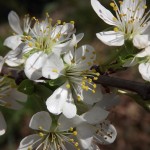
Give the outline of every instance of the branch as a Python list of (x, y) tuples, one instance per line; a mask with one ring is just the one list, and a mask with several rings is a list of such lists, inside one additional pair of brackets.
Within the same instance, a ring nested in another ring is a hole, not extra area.
[(132, 81), (118, 78), (114, 77), (112, 77), (105, 75), (100, 75), (98, 79), (98, 80), (95, 81), (95, 83), (104, 85), (105, 86), (109, 86), (117, 88), (131, 91), (135, 92), (140, 95), (143, 100), (150, 100), (150, 84), (148, 84)]

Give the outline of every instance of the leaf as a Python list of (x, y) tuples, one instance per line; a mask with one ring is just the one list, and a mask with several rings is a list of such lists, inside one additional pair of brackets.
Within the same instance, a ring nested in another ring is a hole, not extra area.
[(35, 84), (35, 94), (36, 94), (42, 98), (43, 99), (45, 100), (54, 92), (50, 91), (52, 90), (42, 84)]
[(49, 80), (48, 83), (51, 87), (57, 86), (55, 87), (60, 86), (64, 83), (65, 83), (66, 79), (65, 77), (64, 77), (60, 77), (54, 80)]
[(34, 88), (35, 90), (34, 86), (34, 82), (28, 79), (26, 79), (22, 81), (18, 87), (18, 91), (19, 91), (25, 94), (30, 95), (34, 93)]

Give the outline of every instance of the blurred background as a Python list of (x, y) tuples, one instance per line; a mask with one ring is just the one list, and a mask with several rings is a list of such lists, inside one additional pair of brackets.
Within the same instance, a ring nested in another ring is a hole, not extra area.
[[(75, 21), (75, 26), (77, 30), (77, 34), (83, 32), (85, 35), (83, 40), (78, 45), (87, 44), (91, 44), (96, 50), (98, 55), (97, 60), (101, 64), (109, 55), (113, 54), (113, 49), (103, 44), (96, 38), (95, 33), (99, 32), (109, 27), (109, 26), (102, 21), (97, 15), (92, 8), (89, 0), (31, 0), (10, 0), (4, 1), (0, 0), (0, 54), (3, 55), (8, 49), (3, 46), (4, 39), (12, 34), (12, 30), (9, 26), (7, 18), (9, 11), (13, 10), (17, 12), (21, 19), (23, 18), (25, 14), (30, 14), (30, 16), (34, 16), (41, 19), (45, 17), (45, 13), (48, 12), (53, 20), (61, 19), (63, 21), (67, 22), (71, 21)], [(121, 102), (118, 106), (111, 110), (110, 117), (111, 122), (114, 124), (117, 130), (118, 134), (116, 141), (112, 144), (108, 146), (104, 146), (100, 145), (101, 150), (150, 150), (150, 113), (145, 110), (134, 101), (134, 100), (124, 96)], [(4, 115), (7, 121), (8, 127), (7, 134), (0, 137), (0, 150), (15, 150), (17, 147), (21, 139), (30, 134), (33, 133), (28, 127), (29, 122), (30, 118), (35, 111), (38, 111), (38, 106), (36, 109), (36, 99), (34, 97), (32, 102), (28, 100), (23, 110), (17, 111), (3, 109)], [(139, 80), (139, 75), (137, 69), (130, 69), (125, 72), (119, 72), (116, 76), (127, 79), (135, 80)], [(109, 7), (110, 0), (100, 0), (108, 9), (112, 9)], [(150, 1), (147, 2), (150, 3)]]

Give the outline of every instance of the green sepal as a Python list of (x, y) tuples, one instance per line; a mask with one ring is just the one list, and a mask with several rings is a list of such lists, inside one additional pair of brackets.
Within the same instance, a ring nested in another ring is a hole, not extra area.
[(53, 80), (49, 80), (47, 81), (49, 85), (49, 86), (54, 87), (58, 87), (65, 83), (66, 81), (66, 77), (62, 76), (58, 78)]
[(34, 82), (28, 79), (26, 79), (22, 81), (18, 87), (18, 91), (19, 91), (25, 94), (29, 95), (33, 94), (35, 89), (34, 86)]

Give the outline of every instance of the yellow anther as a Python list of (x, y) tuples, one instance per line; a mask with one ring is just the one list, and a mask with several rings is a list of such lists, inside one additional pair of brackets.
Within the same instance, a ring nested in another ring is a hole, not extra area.
[(100, 76), (100, 72), (99, 74), (97, 71), (96, 76)]
[(63, 22), (63, 25), (67, 24), (65, 23), (67, 22)]
[(39, 130), (43, 130), (43, 127), (41, 126), (38, 127)]
[(147, 5), (144, 5), (143, 8), (146, 9), (147, 9)]
[(85, 83), (86, 82), (82, 81), (82, 85), (85, 85)]
[(77, 147), (79, 146), (79, 143), (77, 142), (76, 141), (74, 145)]
[(78, 94), (77, 99), (79, 101), (81, 101), (81, 98)]
[(88, 82), (91, 83), (92, 81), (92, 79), (88, 78)]
[(57, 20), (57, 24), (61, 24), (61, 20)]
[(116, 6), (112, 8), (114, 9), (112, 10), (117, 11), (118, 9), (118, 7)]
[(93, 90), (92, 89), (92, 93), (95, 93), (97, 91)]
[(32, 146), (29, 146), (27, 150), (32, 150)]
[(98, 86), (95, 84), (93, 84), (93, 87), (96, 88)]
[(114, 8), (115, 6), (116, 5), (112, 2), (111, 1), (110, 6)]
[(46, 13), (46, 17), (49, 17), (49, 15), (47, 11)]
[(84, 79), (87, 79), (86, 75), (85, 77), (84, 75)]
[(70, 142), (74, 142), (74, 139), (69, 139)]
[(33, 45), (33, 43), (29, 42), (28, 44), (31, 48)]
[(83, 61), (84, 60), (87, 58), (84, 56), (81, 57)]
[(91, 62), (87, 62), (87, 63), (90, 67), (92, 64)]
[(73, 127), (69, 127), (71, 128), (68, 130), (73, 131)]
[(117, 21), (117, 18), (115, 17), (113, 17), (113, 21)]
[(39, 134), (40, 137), (43, 137), (44, 135), (41, 131)]
[(58, 70), (56, 69), (52, 69), (52, 72), (58, 73)]
[(74, 131), (73, 134), (75, 136), (78, 134), (77, 131)]
[(70, 84), (66, 84), (66, 88), (70, 89), (68, 88), (70, 88)]
[(88, 91), (89, 89), (89, 87), (87, 86), (85, 86), (85, 90)]
[(74, 21), (70, 21), (71, 24), (75, 24), (75, 22)]
[(123, 3), (123, 1), (119, 1), (119, 4), (122, 5)]
[(27, 40), (31, 40), (31, 36), (27, 36), (27, 38), (26, 36)]
[(56, 36), (56, 38), (60, 38), (61, 34), (59, 32)]
[(114, 29), (115, 32), (118, 32), (119, 30), (116, 26)]

